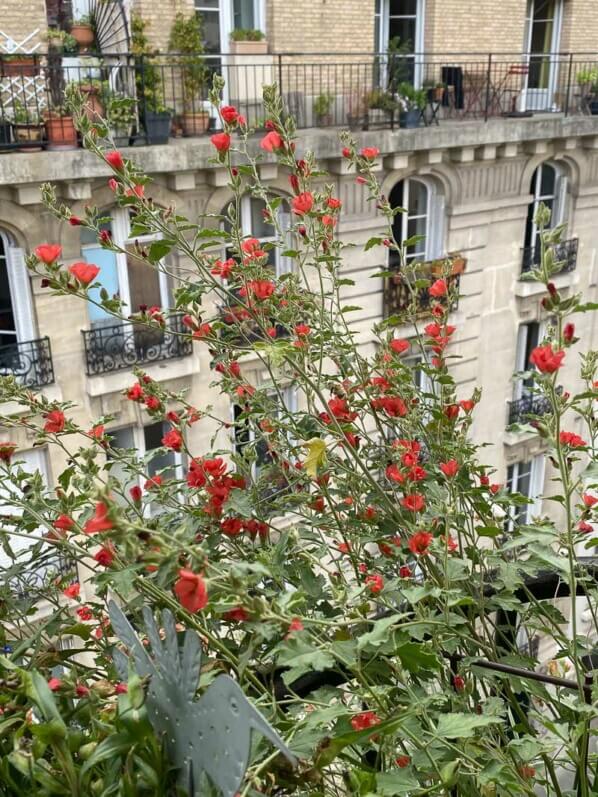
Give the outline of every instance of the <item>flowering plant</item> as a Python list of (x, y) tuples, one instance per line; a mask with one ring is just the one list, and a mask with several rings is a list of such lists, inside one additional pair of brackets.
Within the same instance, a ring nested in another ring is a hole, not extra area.
[[(31, 562), (58, 552), (83, 567), (79, 589), (57, 573), (22, 605), (11, 590), (30, 564), (17, 557), (6, 576), (5, 641), (12, 648), (2, 662), (19, 695), (0, 694), (7, 730), (1, 741), (7, 774), (23, 783), (84, 788), (101, 795), (114, 772), (139, 773), (170, 794), (160, 742), (145, 732), (144, 717), (127, 718), (128, 728), (140, 728), (135, 754), (124, 756), (120, 715), (97, 683), (116, 689), (105, 597), (116, 595), (135, 624), (141, 603), (172, 610), (182, 628), (198, 631), (205, 651), (200, 690), (221, 670), (231, 673), (301, 761), (291, 770), (262, 741), (254, 747), (243, 794), (514, 795), (595, 793), (596, 756), (589, 744), (596, 695), (584, 661), (592, 645), (578, 630), (578, 600), (595, 615), (594, 567), (584, 554), (598, 540), (594, 536), (596, 353), (582, 355), (580, 390), (558, 391), (559, 372), (576, 342), (565, 319), (594, 308), (575, 296), (564, 299), (554, 287), (551, 251), (563, 229), (542, 231), (542, 262), (532, 275), (547, 287), (543, 305), (553, 318), (540, 348), (532, 355), (534, 388), (548, 400), (549, 411), (532, 423), (546, 446), (557, 484), (550, 514), (517, 523), (525, 497), (509, 493), (480, 461), (470, 433), (480, 392), (458, 395), (451, 367), (459, 332), (450, 320), (455, 288), (449, 273), (425, 279), (392, 232), (396, 212), (380, 189), (374, 169), (378, 151), (342, 134), (343, 155), (380, 214), (380, 232), (366, 246), (396, 253), (410, 298), (406, 311), (381, 320), (365, 335), (359, 308), (346, 302), (352, 284), (342, 267), (345, 247), (335, 234), (343, 204), (324, 181), (312, 154), (303, 151), (274, 87), (264, 87), (267, 135), (257, 147), (245, 122), (229, 105), (214, 147), (214, 163), (227, 169), (230, 201), (219, 223), (199, 227), (145, 196), (149, 180), (132, 161), (102, 149), (102, 127), (77, 114), (86, 147), (110, 164), (115, 202), (132, 213), (135, 230), (160, 235), (159, 246), (136, 252), (148, 269), (164, 269), (161, 258), (175, 248), (183, 260), (173, 309), (184, 314), (185, 336), (210, 351), (213, 388), (236, 407), (233, 426), (227, 413), (138, 372), (125, 397), (169, 427), (155, 456), (174, 450), (186, 463), (183, 474), (168, 468), (150, 476), (147, 460), (115, 446), (109, 416), (98, 418), (90, 432), (74, 422), (72, 406), (46, 400), (5, 379), (4, 398), (21, 403), (20, 415), (2, 417), (3, 426), (25, 427), (38, 443), (57, 447), (69, 461), (52, 491), (19, 468), (19, 451), (7, 444), (0, 457), (2, 487), (22, 510), (1, 533), (7, 546), (14, 535), (32, 537)], [(90, 291), (91, 282), (64, 269), (54, 248), (28, 261), (52, 292), (77, 296), (123, 318), (121, 299)], [(44, 199), (58, 217), (94, 231), (103, 247), (119, 249), (102, 231), (102, 215), (91, 206), (77, 219), (46, 185)], [(259, 198), (274, 235), (265, 243), (244, 236), (240, 223), (242, 197)], [(65, 667), (68, 700), (49, 712), (26, 684), (41, 673), (55, 692), (51, 668)], [(259, 164), (265, 149), (288, 176), (291, 197), (284, 199), (260, 181)], [(34, 629), (23, 619), (41, 595), (57, 607), (46, 625)], [(83, 641), (84, 659), (59, 651), (56, 642), (67, 635)], [(549, 674), (539, 673), (537, 654), (529, 643), (539, 635), (550, 656)], [(137, 315), (134, 322), (158, 328), (168, 310)], [(270, 265), (275, 254), (293, 262), (293, 269), (277, 277)], [(199, 451), (193, 441), (197, 427), (208, 428), (212, 446)], [(84, 745), (99, 743), (103, 754), (85, 764)], [(248, 365), (257, 361), (267, 378), (256, 384)], [(424, 321), (418, 303), (423, 289), (430, 300)], [(27, 758), (27, 767), (8, 752), (15, 744)], [(280, 224), (283, 205), (292, 217), (290, 230)], [(411, 353), (427, 386), (417, 387)], [(218, 76), (210, 100), (220, 110)], [(548, 224), (542, 209), (537, 220), (541, 230)], [(295, 388), (296, 407), (284, 399)], [(374, 280), (390, 276), (384, 264)]]

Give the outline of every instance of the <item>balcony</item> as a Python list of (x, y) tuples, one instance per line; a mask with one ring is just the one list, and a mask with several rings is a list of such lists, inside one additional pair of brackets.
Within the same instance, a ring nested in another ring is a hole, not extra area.
[(110, 373), (131, 368), (136, 365), (145, 365), (161, 361), (181, 358), (192, 354), (192, 344), (188, 332), (183, 325), (181, 312), (168, 317), (165, 329), (150, 328), (144, 325), (131, 323), (123, 323), (106, 326), (99, 326), (91, 330), (82, 331), (84, 342), (87, 376)]
[[(384, 294), (384, 314), (385, 318), (395, 315), (403, 315), (412, 309), (418, 317), (430, 315), (434, 303), (449, 304), (452, 311), (456, 310), (458, 306), (461, 275), (466, 267), (466, 259), (457, 253), (452, 253), (441, 259), (418, 263), (416, 267), (415, 282), (410, 282), (410, 278), (397, 269), (393, 275), (385, 279)], [(430, 296), (429, 287), (417, 287), (417, 280), (427, 280), (431, 283), (445, 274), (449, 294), (436, 298)]]
[[(78, 139), (70, 117), (59, 115), (66, 87), (75, 83), (83, 94), (90, 118), (106, 117), (116, 144), (166, 144), (171, 134), (194, 137), (204, 134), (217, 123), (208, 100), (209, 78), (191, 94), (185, 72), (204, 65), (208, 73), (220, 73), (226, 81), (226, 101), (236, 106), (252, 127), (263, 128), (262, 85), (277, 82), (285, 104), (300, 129), (346, 127), (354, 129), (397, 128), (506, 117), (530, 116), (534, 113), (589, 116), (598, 112), (598, 91), (586, 81), (596, 62), (582, 54), (549, 54), (542, 56), (541, 67), (551, 88), (530, 91), (529, 84), (538, 79), (538, 63), (524, 53), (456, 55), (452, 53), (423, 53), (402, 55), (387, 53), (300, 53), (247, 55), (239, 53), (201, 54), (189, 64), (189, 57), (174, 53), (149, 56), (128, 53), (81, 56), (75, 59), (37, 53), (27, 56), (0, 54), (0, 151), (77, 148)], [(131, 111), (123, 110), (122, 99), (131, 99)], [(404, 113), (408, 105), (414, 112), (408, 120)], [(414, 87), (423, 87), (422, 95), (414, 95)]]
[(49, 385), (54, 382), (54, 373), (51, 352), (50, 341), (48, 337), (35, 340), (9, 344), (0, 346), (0, 376), (13, 376), (19, 384), (33, 388), (37, 388)]
[(21, 599), (42, 598), (49, 586), (55, 583), (57, 579), (66, 581), (75, 579), (77, 575), (77, 566), (75, 561), (68, 558), (62, 553), (50, 551), (45, 555), (34, 562), (19, 563), (18, 561), (6, 568), (7, 572), (6, 582), (14, 596)]
[[(561, 274), (575, 271), (577, 263), (578, 243), (578, 238), (573, 238), (559, 243), (552, 246), (553, 255), (555, 263), (561, 265), (557, 273)], [(522, 254), (521, 274), (522, 276), (540, 265), (541, 252), (539, 247), (526, 247), (521, 250)]]
[(551, 405), (549, 400), (543, 396), (528, 394), (517, 400), (508, 403), (508, 425), (529, 423), (534, 418), (551, 413)]

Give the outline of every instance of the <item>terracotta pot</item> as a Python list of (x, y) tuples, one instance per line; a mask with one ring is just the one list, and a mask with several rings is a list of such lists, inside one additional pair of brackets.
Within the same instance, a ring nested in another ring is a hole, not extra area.
[(28, 145), (26, 146), (18, 147), (19, 151), (25, 152), (38, 151), (42, 150), (41, 142), (43, 129), (41, 125), (37, 124), (13, 124), (14, 137), (16, 141)]
[(61, 117), (57, 116), (50, 116), (45, 123), (49, 150), (64, 150), (77, 148), (78, 145), (77, 132), (75, 128), (73, 118), (68, 116)]
[(189, 113), (183, 113), (181, 117), (181, 121), (183, 133), (184, 136), (200, 136), (206, 132), (209, 124), (210, 117), (208, 112), (202, 111), (203, 112)]
[(72, 26), (70, 33), (76, 41), (80, 49), (84, 51), (88, 50), (93, 43), (95, 38), (95, 34), (91, 25), (85, 24), (76, 24)]
[(99, 96), (100, 91), (97, 87), (90, 84), (80, 84), (79, 88), (82, 94), (85, 95), (85, 99), (84, 110), (87, 117), (92, 121), (97, 121), (98, 116), (103, 117), (104, 115), (104, 107)]
[(448, 272), (449, 276), (455, 276), (464, 272), (467, 260), (461, 255), (457, 253), (453, 254), (449, 253), (446, 258), (437, 259), (431, 263), (431, 273), (435, 276), (441, 276), (444, 274), (446, 261), (450, 260), (450, 271)]
[(3, 77), (31, 77), (39, 74), (40, 67), (34, 56), (24, 56), (12, 57), (11, 60), (3, 60), (0, 62), (1, 68), (1, 73)]
[(258, 41), (238, 41), (230, 40), (230, 54), (247, 55), (266, 55), (268, 51), (268, 44), (265, 39)]

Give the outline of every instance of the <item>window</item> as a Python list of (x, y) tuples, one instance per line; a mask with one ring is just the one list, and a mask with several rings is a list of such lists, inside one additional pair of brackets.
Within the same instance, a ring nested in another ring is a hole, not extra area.
[(526, 101), (528, 110), (552, 110), (558, 75), (558, 59), (556, 55), (559, 51), (563, 6), (562, 0), (528, 0), (524, 48), (528, 55), (529, 71), (526, 89)]
[(382, 53), (386, 53), (391, 42), (407, 59), (407, 64), (403, 63), (398, 66), (399, 74), (396, 83), (407, 81), (419, 86), (422, 78), (422, 65), (415, 55), (423, 52), (423, 24), (425, 8), (425, 0), (376, 0), (375, 11), (375, 51)]
[(529, 499), (531, 503), (523, 504), (513, 508), (512, 514), (507, 523), (507, 530), (511, 531), (514, 526), (528, 523), (533, 515), (539, 513), (541, 506), (541, 499), (540, 495), (543, 489), (545, 460), (543, 454), (525, 462), (518, 462), (508, 466), (506, 487), (510, 493), (518, 493)]
[[(102, 226), (111, 233), (115, 243), (126, 251), (116, 253), (102, 248), (84, 227), (81, 234), (81, 252), (87, 262), (93, 262), (101, 268), (102, 285), (111, 296), (117, 295), (127, 304), (129, 312), (134, 313), (139, 311), (140, 306), (159, 306), (167, 308), (171, 305), (172, 279), (161, 269), (153, 268), (135, 256), (136, 245), (147, 246), (160, 237), (156, 235), (137, 236), (133, 239), (130, 234), (131, 224), (127, 209), (115, 209), (112, 215), (112, 221)], [(88, 311), (92, 327), (113, 326), (118, 324), (117, 320), (100, 307), (90, 303)], [(100, 288), (90, 289), (90, 297), (96, 301), (100, 302)], [(158, 331), (143, 330), (143, 335), (162, 334)]]
[[(407, 263), (416, 260), (424, 261), (441, 256), (443, 247), (444, 209), (444, 197), (432, 181), (415, 178), (409, 178), (396, 184), (390, 192), (389, 201), (393, 208), (404, 208), (404, 212), (396, 214), (393, 221), (393, 233), (396, 240), (402, 242), (415, 236), (419, 237), (418, 241), (411, 244), (404, 250)], [(397, 268), (400, 264), (400, 254), (391, 250), (389, 254), (389, 266)]]
[(206, 52), (210, 54), (228, 53), (229, 38), (232, 30), (239, 29), (257, 28), (265, 32), (265, 5), (264, 0), (195, 0), (195, 11), (201, 15), (203, 26), (204, 44)]
[(31, 341), (36, 337), (30, 279), (22, 250), (12, 244), (8, 236), (0, 228), (0, 347), (21, 342)]
[[(532, 350), (538, 346), (543, 336), (543, 332), (542, 325), (537, 322), (528, 322), (530, 323), (521, 324), (518, 331), (515, 370), (518, 372), (529, 370), (534, 366), (530, 366), (530, 357)], [(533, 384), (533, 375), (525, 379), (520, 378), (515, 380), (514, 391), (514, 400), (518, 400), (529, 395)]]
[(528, 207), (524, 243), (524, 251), (529, 252), (530, 262), (539, 264), (541, 253), (539, 230), (534, 220), (541, 203), (548, 207), (551, 213), (551, 217), (548, 225), (549, 229), (561, 223), (566, 219), (567, 193), (567, 179), (560, 167), (549, 163), (543, 163), (535, 171), (531, 181), (530, 192), (534, 198)]
[[(241, 201), (240, 214), (240, 226), (243, 237), (255, 237), (262, 243), (274, 242), (278, 239), (275, 227), (264, 220), (264, 213), (266, 205), (263, 199), (247, 196), (243, 196)], [(292, 270), (292, 259), (283, 257), (280, 248), (275, 246), (268, 252), (269, 264), (277, 277)], [(279, 225), (283, 232), (289, 231), (291, 224), (291, 215), (285, 210), (284, 203), (279, 206), (277, 213)], [(230, 232), (230, 225), (225, 221), (225, 229)], [(232, 256), (232, 251), (227, 249), (226, 257)], [(227, 215), (228, 208), (224, 208), (223, 215)]]
[[(232, 406), (233, 424), (233, 443), (235, 454), (243, 456), (248, 445), (255, 443), (255, 460), (252, 464), (252, 475), (254, 479), (258, 478), (261, 469), (272, 463), (272, 458), (265, 439), (261, 434), (256, 438), (255, 430), (245, 415), (246, 409), (243, 405), (237, 404)], [(281, 389), (283, 407), (281, 407), (278, 393), (268, 391), (268, 395), (277, 405), (276, 414), (281, 417), (283, 409), (290, 413), (295, 412), (297, 407), (297, 394), (295, 388), (289, 385)]]

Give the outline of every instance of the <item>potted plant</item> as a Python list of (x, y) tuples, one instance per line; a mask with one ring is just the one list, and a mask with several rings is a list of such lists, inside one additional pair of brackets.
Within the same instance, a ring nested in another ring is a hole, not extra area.
[(441, 102), (443, 98), (445, 89), (445, 84), (431, 80), (426, 80), (423, 84), (422, 88), (426, 93), (427, 100), (429, 103), (436, 102)]
[(450, 252), (445, 257), (436, 259), (431, 262), (431, 272), (433, 276), (438, 277), (446, 275), (451, 276), (455, 276), (461, 274), (465, 269), (467, 261), (465, 257), (459, 252)]
[(15, 98), (12, 110), (12, 128), (15, 141), (23, 145), (18, 147), (19, 151), (39, 151), (43, 148), (41, 147), (43, 127), (42, 122), (36, 109), (29, 108), (22, 102)]
[(56, 50), (60, 50), (64, 56), (71, 55), (77, 55), (78, 51), (78, 44), (74, 37), (69, 33), (63, 30), (53, 28), (49, 28), (47, 32), (48, 49)]
[(34, 54), (0, 54), (0, 77), (31, 77), (39, 74), (40, 68), (38, 57)]
[(316, 118), (316, 124), (321, 127), (332, 126), (332, 117), (331, 110), (335, 97), (329, 93), (321, 93), (314, 99), (313, 106), (313, 111)]
[(180, 65), (183, 90), (183, 104), (184, 108), (181, 118), (183, 134), (187, 136), (196, 136), (206, 132), (209, 122), (209, 112), (204, 109), (203, 105), (204, 99), (203, 94), (204, 86), (208, 77), (208, 72), (203, 56), (203, 40), (201, 18), (193, 12), (188, 18), (180, 12), (175, 18), (171, 31), (169, 44), (171, 51), (177, 53), (176, 62)]
[(388, 120), (398, 108), (397, 102), (392, 92), (377, 87), (368, 94), (368, 125), (379, 123), (385, 124)]
[(78, 140), (73, 118), (65, 105), (66, 100), (76, 84), (66, 84), (62, 62), (62, 49), (50, 47), (47, 58), (47, 78), (50, 100), (50, 108), (45, 117), (45, 122), (47, 142), (47, 149), (54, 150), (72, 149), (78, 147)]
[(351, 130), (357, 130), (362, 129), (367, 125), (368, 103), (368, 95), (358, 92), (353, 92), (349, 95), (347, 121), (348, 125)]
[(422, 89), (417, 89), (411, 84), (406, 82), (400, 84), (398, 88), (399, 100), (399, 122), (401, 127), (410, 128), (417, 128), (420, 124), (422, 112), (425, 107), (426, 101), (426, 91)]
[(108, 97), (106, 104), (106, 120), (110, 130), (110, 134), (115, 146), (120, 147), (129, 145), (133, 124), (136, 120), (135, 101), (129, 98), (124, 98), (112, 95)]
[(76, 85), (83, 96), (85, 101), (83, 108), (88, 118), (93, 121), (105, 115), (105, 105), (103, 97), (108, 85), (104, 82), (94, 78), (80, 80)]
[(267, 52), (267, 42), (265, 39), (265, 35), (261, 30), (253, 29), (234, 29), (230, 36), (230, 53), (240, 55), (265, 55)]
[(72, 37), (74, 38), (82, 52), (87, 52), (95, 40), (95, 36), (93, 18), (89, 15), (85, 15), (73, 21), (70, 32)]
[(163, 80), (155, 55), (150, 46), (149, 40), (145, 32), (147, 23), (139, 14), (133, 14), (131, 20), (131, 34), (132, 52), (135, 57), (135, 73), (136, 91), (139, 104), (140, 114), (148, 144), (167, 144), (170, 136), (172, 116), (171, 110), (165, 106)]

